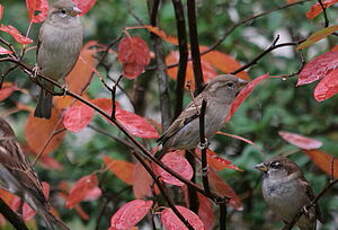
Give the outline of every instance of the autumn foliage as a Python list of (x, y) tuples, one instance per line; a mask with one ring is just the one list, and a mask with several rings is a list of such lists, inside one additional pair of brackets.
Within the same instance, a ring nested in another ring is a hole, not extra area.
[[(76, 65), (66, 79), (65, 92), (54, 98), (52, 116), (48, 121), (32, 116), (36, 86), (34, 78), (32, 51), (37, 43), (37, 37), (21, 28), (35, 27), (47, 18), (49, 6), (47, 0), (26, 0), (24, 6), (27, 13), (26, 25), (18, 27), (14, 19), (5, 19), (9, 6), (0, 3), (0, 115), (11, 121), (20, 120), (20, 142), (35, 167), (47, 181), (43, 183), (46, 197), (53, 197), (53, 212), (62, 219), (70, 213), (86, 222), (97, 223), (98, 229), (116, 230), (129, 229), (140, 229), (142, 225), (156, 225), (159, 229), (174, 230), (185, 230), (190, 225), (197, 230), (224, 229), (238, 218), (235, 213), (242, 212), (243, 217), (253, 204), (252, 196), (260, 196), (253, 184), (252, 167), (258, 159), (271, 157), (273, 152), (289, 152), (289, 147), (318, 170), (316, 173), (332, 179), (338, 179), (338, 162), (336, 153), (331, 153), (328, 143), (333, 139), (337, 144), (337, 118), (330, 118), (336, 122), (325, 130), (308, 121), (312, 115), (314, 120), (327, 120), (326, 111), (315, 111), (299, 121), (290, 115), (296, 110), (298, 115), (312, 110), (310, 106), (319, 106), (337, 102), (338, 84), (338, 48), (330, 46), (305, 59), (301, 66), (295, 67), (289, 63), (294, 73), (275, 71), (273, 61), (256, 70), (255, 65), (278, 46), (278, 39), (268, 48), (260, 50), (236, 41), (230, 48), (226, 46), (199, 45), (201, 70), (205, 84), (220, 74), (232, 74), (249, 82), (239, 93), (231, 106), (226, 119), (228, 129), (236, 134), (222, 132), (208, 142), (213, 143), (203, 152), (199, 147), (192, 152), (174, 150), (168, 153), (158, 162), (152, 155), (159, 149), (155, 141), (165, 129), (168, 122), (158, 119), (166, 112), (169, 118), (177, 102), (173, 100), (179, 93), (185, 94), (184, 101), (193, 100), (196, 87), (196, 58), (190, 50), (193, 42), (191, 38), (186, 42), (188, 60), (186, 64), (185, 83), (181, 89), (175, 88), (181, 77), (179, 73), (182, 67), (179, 63), (182, 52), (181, 35), (151, 21), (134, 26), (122, 25), (119, 34), (112, 34), (101, 42), (90, 28)], [(303, 39), (292, 42), (294, 57), (316, 46), (318, 42), (336, 38), (338, 25), (328, 25), (324, 28), (312, 31)], [(36, 229), (36, 223), (31, 224), (36, 212), (18, 196), (1, 189), (0, 198), (13, 210), (22, 214), (22, 219)], [(92, 26), (90, 17), (98, 16), (96, 10), (106, 4), (93, 0), (73, 0), (82, 11), (86, 29)], [(305, 24), (323, 15), (323, 9), (330, 10), (338, 1), (328, 0), (312, 4), (302, 16)], [(314, 97), (306, 96), (306, 105), (300, 104), (291, 108), (292, 102), (287, 100), (288, 94), (283, 91), (287, 87), (291, 88), (294, 102), (309, 91)], [(262, 114), (266, 104), (258, 100), (263, 98), (267, 104), (275, 97), (280, 105), (273, 105), (266, 116)], [(231, 216), (225, 220), (221, 219), (222, 207), (232, 212)], [(246, 23), (255, 19), (250, 17), (237, 25), (250, 27)], [(0, 215), (0, 227), (10, 224)], [(267, 144), (259, 137), (265, 135), (272, 140)], [(164, 49), (162, 57), (156, 56), (156, 49)], [(229, 27), (228, 37), (238, 27)], [(14, 76), (9, 74), (14, 70), (23, 75)], [(328, 113), (337, 113), (337, 104)], [(206, 159), (207, 169), (200, 167)], [(285, 1), (285, 4), (298, 4), (294, 1)], [(165, 101), (167, 91), (172, 98)], [(307, 125), (295, 128), (298, 122)], [(165, 80), (160, 77), (161, 70), (165, 75)], [(286, 7), (282, 9), (292, 11), (293, 7)], [(209, 187), (205, 188), (205, 179)], [(269, 86), (272, 91), (268, 96)]]

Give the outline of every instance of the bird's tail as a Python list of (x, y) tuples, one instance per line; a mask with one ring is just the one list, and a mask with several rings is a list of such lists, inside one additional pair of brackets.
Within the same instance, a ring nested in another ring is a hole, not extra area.
[(50, 93), (46, 90), (42, 88), (40, 93), (38, 103), (35, 110), (34, 115), (36, 117), (48, 119), (51, 117), (52, 105), (52, 94)]

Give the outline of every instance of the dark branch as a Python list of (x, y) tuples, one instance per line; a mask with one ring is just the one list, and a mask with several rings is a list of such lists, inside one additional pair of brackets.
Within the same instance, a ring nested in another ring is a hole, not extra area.
[(209, 182), (208, 177), (208, 167), (207, 156), (208, 140), (206, 140), (205, 135), (205, 117), (207, 102), (208, 101), (204, 100), (202, 102), (201, 112), (199, 117), (200, 145), (201, 153), (202, 157), (202, 176), (203, 186), (206, 193), (209, 194), (210, 192)]
[(15, 213), (0, 197), (0, 212), (12, 225), (16, 230), (29, 230), (20, 216)]
[(187, 35), (184, 14), (183, 6), (181, 0), (172, 0), (173, 5), (174, 5), (176, 21), (177, 32), (179, 44), (179, 59), (177, 76), (176, 97), (175, 118), (181, 113), (183, 106), (183, 98), (186, 74), (187, 65), (188, 59), (188, 54)]
[(200, 53), (199, 46), (198, 35), (196, 19), (196, 7), (195, 0), (188, 0), (187, 2), (188, 14), (189, 33), (190, 41), (190, 47), (193, 65), (194, 77), (195, 83), (196, 89), (195, 87), (195, 92), (200, 92), (203, 86), (203, 74), (202, 70)]

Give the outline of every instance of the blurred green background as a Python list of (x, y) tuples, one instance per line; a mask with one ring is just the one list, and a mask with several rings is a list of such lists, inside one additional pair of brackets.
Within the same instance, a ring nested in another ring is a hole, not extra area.
[[(268, 79), (256, 89), (222, 131), (243, 136), (253, 141), (264, 150), (260, 152), (252, 146), (234, 139), (218, 135), (213, 138), (212, 145), (216, 152), (231, 160), (245, 171), (243, 173), (226, 170), (221, 173), (223, 177), (243, 199), (244, 208), (242, 212), (229, 211), (228, 221), (229, 229), (281, 229), (282, 223), (273, 216), (262, 199), (260, 188), (260, 174), (252, 167), (257, 163), (280, 153), (295, 152), (291, 157), (303, 170), (306, 177), (311, 183), (316, 194), (323, 188), (330, 178), (319, 170), (305, 154), (283, 141), (278, 135), (279, 130), (288, 131), (315, 138), (323, 142), (322, 150), (334, 156), (338, 157), (338, 96), (321, 103), (315, 101), (312, 94), (316, 83), (295, 88), (297, 77), (293, 77), (286, 80), (278, 79)], [(313, 32), (320, 30), (323, 25), (323, 17), (319, 16), (313, 20), (306, 19), (305, 12), (317, 1), (309, 1), (259, 18), (237, 28), (217, 49), (234, 57), (245, 65), (272, 43), (278, 33), (281, 37), (279, 43), (304, 38)], [(55, 186), (62, 180), (72, 182), (102, 167), (102, 158), (103, 154), (120, 159), (133, 160), (127, 148), (88, 128), (79, 133), (68, 133), (66, 139), (54, 155), (65, 166), (62, 171), (48, 170), (39, 166), (38, 170), (40, 177)], [(85, 28), (85, 41), (95, 40), (103, 44), (108, 44), (123, 33), (123, 28), (141, 24), (149, 24), (147, 1), (98, 0), (93, 9), (82, 17)], [(286, 1), (268, 1), (238, 0), (234, 1), (211, 0), (197, 2), (198, 10), (197, 14), (199, 39), (201, 45), (209, 46), (216, 42), (231, 25), (246, 17), (284, 5)], [(90, 221), (82, 221), (74, 210), (60, 209), (62, 217), (73, 229), (108, 229), (110, 217), (122, 203), (133, 199), (132, 188), (126, 185), (109, 172), (100, 175), (105, 195), (98, 201), (80, 203), (90, 217)], [(299, 56), (291, 46), (277, 50), (267, 55), (248, 70), (250, 77), (254, 78), (267, 72), (273, 75), (289, 74), (297, 71), (301, 64)], [(34, 106), (38, 90), (22, 72), (18, 70), (11, 73), (5, 80), (15, 82), (21, 88), (29, 89), (33, 97), (17, 92), (1, 104), (0, 112), (6, 111), (12, 108), (19, 102)], [(137, 80), (137, 84), (143, 84), (146, 91), (144, 115), (160, 122), (158, 88), (156, 79), (151, 72), (146, 72)], [(13, 25), (23, 33), (27, 30), (29, 24), (24, 0), (2, 0), (1, 4), (5, 6), (5, 13), (1, 23)], [(336, 186), (319, 201), (325, 221), (321, 229), (338, 229), (338, 187)], [(168, 34), (176, 36), (175, 17), (171, 1), (162, 1), (159, 16), (159, 26)], [(337, 37), (331, 36), (304, 50), (305, 61), (330, 50), (337, 42)], [(109, 93), (95, 76), (87, 93), (93, 97), (110, 97)], [(28, 112), (18, 112), (11, 117), (20, 140), (24, 140), (23, 129)], [(110, 126), (99, 117), (92, 124), (103, 129), (112, 134), (124, 138), (115, 127)], [(150, 35), (145, 30), (131, 30), (130, 34), (141, 36), (150, 45)], [(331, 24), (337, 24), (337, 6), (327, 10)], [(120, 92), (118, 99), (127, 110), (136, 110)], [(122, 83), (129, 95), (134, 93), (133, 82), (124, 79)], [(34, 65), (35, 51), (29, 51), (24, 61)], [(170, 86), (172, 109), (174, 109), (175, 82), (171, 80)], [(39, 25), (35, 23), (29, 36), (36, 41)], [(114, 64), (108, 69), (113, 75), (120, 71), (120, 64)], [(177, 48), (163, 41), (165, 53)], [(112, 202), (108, 203), (104, 213), (100, 213), (105, 200), (112, 197)], [(96, 228), (97, 218), (102, 215), (101, 228)], [(0, 31), (0, 36), (14, 42), (4, 33)], [(145, 141), (148, 146), (155, 146), (155, 141)], [(1, 72), (9, 65), (0, 63)], [(186, 103), (191, 100), (188, 92), (185, 98)], [(104, 73), (106, 69), (98, 66), (98, 70)], [(143, 229), (147, 229), (145, 222)]]

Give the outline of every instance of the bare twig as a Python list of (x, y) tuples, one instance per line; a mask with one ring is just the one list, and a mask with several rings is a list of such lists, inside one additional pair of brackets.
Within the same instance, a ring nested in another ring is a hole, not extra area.
[(200, 141), (200, 146), (202, 158), (202, 177), (203, 185), (205, 192), (209, 194), (210, 192), (209, 182), (208, 177), (208, 167), (207, 156), (208, 140), (206, 140), (205, 135), (205, 117), (207, 101), (203, 99), (202, 103), (201, 112), (199, 116), (199, 121)]
[(276, 44), (279, 38), (278, 36), (268, 48), (258, 55), (251, 61), (247, 64), (232, 72), (230, 73), (232, 74), (236, 74), (256, 64), (257, 64), (258, 61), (267, 54), (271, 52), (271, 51), (281, 47), (288, 46), (295, 46), (304, 41), (304, 40), (299, 41), (295, 42), (290, 42), (278, 44)]
[(329, 26), (329, 21), (326, 8), (323, 3), (322, 0), (318, 0), (319, 3), (322, 9), (323, 14), (324, 18), (324, 26), (327, 27)]
[(223, 42), (233, 31), (242, 25), (243, 25), (258, 18), (262, 17), (277, 11), (281, 10), (300, 4), (302, 4), (312, 0), (302, 0), (304, 1), (293, 2), (295, 3), (288, 4), (260, 13), (246, 18), (242, 20), (236, 24), (233, 24), (223, 35), (219, 40), (209, 47), (210, 48), (206, 50), (201, 53), (202, 55), (208, 53), (213, 50)]

